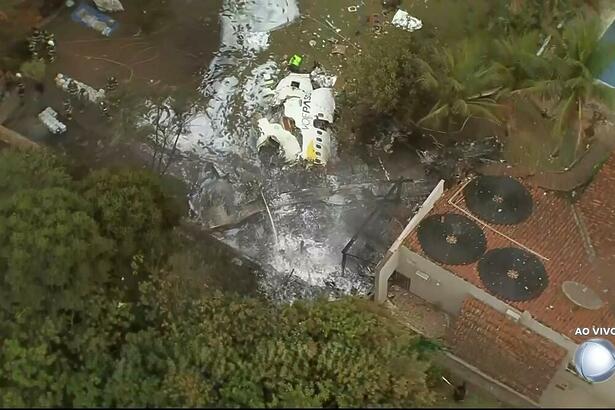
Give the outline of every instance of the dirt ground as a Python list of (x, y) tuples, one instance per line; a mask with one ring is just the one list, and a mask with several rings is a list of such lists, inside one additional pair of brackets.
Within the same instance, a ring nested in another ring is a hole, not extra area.
[[(33, 81), (26, 82), (26, 97), (23, 105), (6, 121), (5, 125), (37, 141), (49, 144), (67, 153), (72, 157), (90, 166), (142, 166), (147, 163), (147, 148), (142, 144), (136, 144), (132, 141), (115, 141), (109, 131), (113, 128), (104, 119), (98, 107), (89, 104), (82, 113), (75, 109), (72, 121), (68, 122), (68, 131), (61, 135), (51, 135), (35, 116), (49, 105), (62, 116), (63, 110), (62, 101), (67, 95), (55, 85), (54, 78), (60, 72), (98, 89), (105, 87), (106, 79), (113, 75), (126, 87), (156, 87), (163, 85), (178, 87), (196, 87), (199, 70), (208, 65), (219, 44), (219, 24), (218, 15), (222, 0), (197, 1), (193, 0), (175, 0), (171, 2), (162, 1), (148, 10), (152, 16), (152, 20), (142, 16), (144, 9), (125, 4), (126, 11), (114, 14), (114, 18), (119, 22), (119, 28), (108, 38), (91, 29), (73, 21), (69, 14), (74, 10), (66, 8), (44, 28), (54, 34), (57, 46), (57, 58), (55, 62), (47, 65), (42, 89), (37, 89)], [(152, 32), (141, 30), (142, 26), (153, 26)], [(135, 1), (133, 6), (141, 2)]]
[(121, 81), (141, 80), (146, 81), (159, 81), (165, 84), (178, 86), (191, 84), (195, 80), (194, 76), (203, 66), (208, 64), (212, 54), (219, 47), (218, 26), (218, 14), (221, 4), (220, 0), (197, 1), (193, 0), (160, 1), (164, 6), (157, 8), (155, 20), (149, 24), (155, 26), (150, 33), (142, 29), (146, 10), (131, 6), (131, 2), (126, 3), (126, 11), (112, 15), (119, 21), (119, 27), (108, 39), (95, 31), (71, 20), (69, 14), (73, 9), (66, 10), (48, 26), (47, 30), (54, 33), (56, 37), (58, 58), (56, 63), (51, 67), (52, 71), (65, 73), (97, 88), (104, 86), (107, 77), (113, 74)]

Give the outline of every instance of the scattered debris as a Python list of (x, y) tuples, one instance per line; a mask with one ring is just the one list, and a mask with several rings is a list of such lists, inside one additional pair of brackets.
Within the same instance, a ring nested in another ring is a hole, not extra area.
[(119, 25), (117, 21), (92, 7), (82, 2), (71, 15), (73, 21), (80, 23), (97, 31), (105, 36), (109, 36), (116, 30)]
[(98, 9), (104, 12), (115, 12), (124, 11), (124, 9), (122, 3), (118, 0), (93, 0), (95, 4)]
[(55, 81), (57, 86), (63, 90), (75, 96), (81, 95), (85, 95), (90, 102), (95, 103), (100, 103), (105, 97), (105, 90), (103, 89), (96, 90), (93, 88), (85, 84), (60, 73), (56, 76)]
[(347, 46), (345, 45), (340, 44), (336, 44), (332, 46), (331, 54), (336, 55), (345, 55), (347, 48)]
[(314, 83), (319, 87), (330, 88), (334, 87), (337, 80), (337, 76), (326, 73), (324, 69), (318, 66), (311, 72), (311, 78), (313, 83)]
[[(333, 121), (335, 106), (335, 102), (332, 89), (328, 87), (314, 88), (311, 74), (301, 74), (293, 73), (281, 80), (275, 90), (274, 111), (279, 107), (283, 107), (282, 117), (293, 121), (295, 126), (301, 133), (300, 139), (280, 124), (272, 125), (269, 120), (263, 119), (258, 122), (262, 134), (257, 145), (260, 147), (270, 138), (279, 143), (288, 162), (292, 162), (297, 156), (297, 149), (301, 140), (301, 152), (300, 157), (316, 164), (324, 165), (329, 160), (331, 139), (328, 129)], [(288, 120), (281, 119), (286, 125)]]
[(48, 107), (40, 113), (39, 113), (38, 117), (43, 124), (54, 134), (58, 134), (66, 132), (67, 126), (57, 119), (58, 113), (50, 107)]
[(287, 162), (293, 162), (297, 160), (301, 154), (302, 149), (296, 137), (282, 126), (278, 124), (272, 124), (265, 118), (258, 120), (258, 124), (261, 134), (257, 142), (257, 149), (259, 149), (270, 139), (278, 143), (284, 154), (285, 160)]
[(276, 227), (268, 204), (265, 195), (262, 188), (261, 188), (260, 192), (271, 224), (273, 230), (276, 243), (279, 243), (279, 241)]
[(398, 27), (411, 32), (418, 30), (422, 28), (422, 21), (419, 19), (410, 15), (410, 14), (403, 10), (399, 9), (394, 16), (391, 22), (394, 26)]
[(425, 169), (428, 174), (434, 173), (446, 179), (461, 179), (480, 165), (487, 163), (496, 161), (500, 156), (502, 148), (501, 142), (495, 137), (487, 137), (475, 142), (461, 141), (454, 144), (436, 148), (432, 150), (421, 151), (417, 150), (420, 162), (424, 165)]

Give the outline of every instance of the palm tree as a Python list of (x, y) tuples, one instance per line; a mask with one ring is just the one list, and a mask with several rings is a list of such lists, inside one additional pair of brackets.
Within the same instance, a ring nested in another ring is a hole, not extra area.
[(595, 19), (580, 18), (573, 21), (565, 27), (560, 40), (556, 46), (554, 52), (543, 56), (551, 68), (549, 75), (543, 78), (532, 77), (525, 82), (529, 85), (522, 92), (536, 93), (555, 100), (554, 112), (556, 116), (556, 120), (553, 131), (558, 135), (563, 135), (564, 129), (572, 123), (578, 127), (577, 138), (575, 148), (576, 153), (584, 137), (583, 119), (583, 110), (588, 102), (595, 101), (609, 107), (615, 106), (615, 90), (596, 79), (608, 67), (615, 62), (615, 47), (604, 43), (600, 43), (601, 33), (599, 22)]
[(436, 50), (437, 55), (432, 63), (425, 66), (419, 80), (419, 85), (428, 93), (435, 96), (436, 101), (427, 114), (418, 121), (418, 126), (429, 125), (450, 130), (454, 126), (465, 122), (471, 117), (485, 118), (500, 125), (501, 121), (497, 113), (501, 106), (496, 102), (500, 96), (507, 91), (507, 77), (491, 63), (487, 62), (485, 50), (486, 41), (476, 38), (462, 41), (456, 48), (440, 48)]

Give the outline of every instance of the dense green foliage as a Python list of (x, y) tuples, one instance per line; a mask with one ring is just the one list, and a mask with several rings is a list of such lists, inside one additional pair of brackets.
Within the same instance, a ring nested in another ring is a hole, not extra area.
[[(9, 151), (2, 153), (10, 165), (21, 166), (27, 158), (38, 164), (37, 172), (61, 175), (32, 187), (32, 181), (25, 180), (26, 189), (13, 188), (13, 194), (0, 200), (0, 335), (0, 406), (39, 407), (64, 406), (168, 406), (265, 407), (302, 406), (329, 407), (378, 405), (387, 406), (414, 406), (430, 404), (434, 398), (428, 385), (429, 362), (421, 356), (421, 341), (399, 327), (365, 301), (350, 298), (337, 302), (319, 301), (280, 307), (259, 299), (247, 299), (204, 293), (200, 287), (164, 269), (165, 252), (161, 245), (177, 220), (169, 210), (170, 203), (154, 177), (138, 172), (97, 171), (80, 181), (68, 181), (60, 166), (44, 153)], [(140, 273), (130, 289), (126, 289), (126, 277), (136, 270)], [(151, 257), (160, 263), (134, 263), (136, 255), (141, 262)]]
[(118, 172), (104, 170), (91, 173), (81, 184), (83, 197), (93, 206), (94, 218), (99, 222), (103, 235), (114, 240), (118, 247), (118, 252), (122, 258), (130, 259), (136, 254), (146, 254), (150, 256), (162, 253), (160, 247), (166, 245), (163, 240), (163, 233), (178, 223), (178, 216), (172, 210), (173, 205), (163, 192), (159, 180), (149, 173), (142, 171), (133, 171), (125, 170)]
[(44, 312), (59, 309), (83, 309), (86, 302), (84, 298), (108, 279), (112, 243), (99, 235), (97, 223), (90, 217), (87, 203), (77, 195), (60, 187), (37, 190), (28, 190), (17, 193), (0, 205), (0, 299), (5, 308), (12, 309), (18, 306)]
[(26, 150), (17, 153), (11, 150), (0, 151), (0, 199), (6, 198), (20, 190), (29, 189), (37, 189), (55, 187), (68, 187), (72, 182), (61, 161), (56, 157), (46, 151), (38, 152)]

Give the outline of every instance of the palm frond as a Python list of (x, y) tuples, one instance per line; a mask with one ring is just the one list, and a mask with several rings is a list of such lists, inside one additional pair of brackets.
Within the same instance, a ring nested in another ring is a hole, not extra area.
[(437, 126), (445, 116), (446, 117), (450, 114), (449, 110), (449, 106), (438, 101), (430, 111), (427, 115), (422, 118), (417, 122), (419, 125), (424, 124), (435, 123)]

